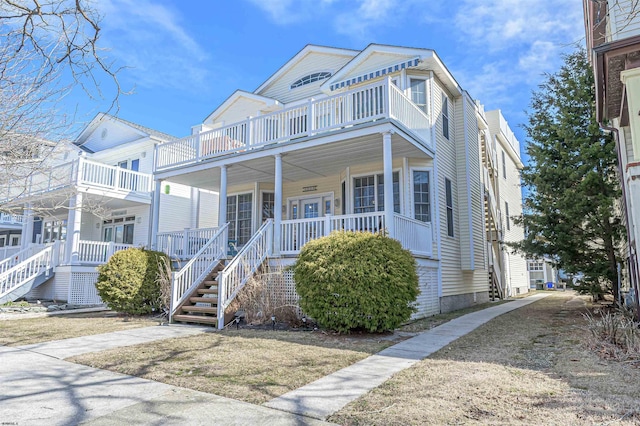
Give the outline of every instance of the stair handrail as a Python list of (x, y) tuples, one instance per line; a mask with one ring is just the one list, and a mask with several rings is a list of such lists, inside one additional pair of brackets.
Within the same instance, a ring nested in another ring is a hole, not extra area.
[(217, 264), (226, 256), (229, 224), (228, 222), (224, 226), (220, 227), (212, 237), (181, 269), (173, 274), (172, 282), (170, 311), (169, 320), (171, 321), (175, 312), (180, 305), (196, 286), (200, 284)]
[(18, 263), (34, 255), (38, 251), (44, 247), (42, 245), (30, 244), (27, 248), (23, 249), (0, 261), (0, 274), (1, 274), (7, 271), (11, 268), (17, 264), (13, 262), (19, 261)]
[(49, 274), (54, 265), (53, 259), (54, 249), (54, 245), (48, 245), (37, 253), (19, 263), (8, 270), (0, 274), (0, 298), (4, 297), (12, 291), (44, 272)]
[(271, 251), (273, 244), (273, 219), (267, 219), (252, 237), (218, 275), (218, 329), (224, 329), (224, 312), (226, 308), (233, 300), (249, 279), (257, 270), (267, 257), (271, 255)]

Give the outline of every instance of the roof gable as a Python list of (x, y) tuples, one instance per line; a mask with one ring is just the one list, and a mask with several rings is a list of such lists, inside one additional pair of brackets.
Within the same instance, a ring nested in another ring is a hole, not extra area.
[(281, 108), (282, 106), (277, 100), (241, 90), (237, 90), (229, 97), (208, 116), (205, 119), (202, 123), (210, 125), (220, 121), (224, 121), (228, 123), (244, 119), (248, 116), (256, 113), (260, 110)]

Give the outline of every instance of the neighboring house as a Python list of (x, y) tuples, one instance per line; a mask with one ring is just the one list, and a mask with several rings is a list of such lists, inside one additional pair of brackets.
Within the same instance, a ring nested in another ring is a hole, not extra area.
[[(273, 267), (291, 265), (306, 242), (337, 230), (378, 231), (383, 229), (413, 254), (417, 262), (420, 288), (416, 317), (454, 310), (489, 300), (491, 288), (516, 294), (527, 290), (526, 262), (520, 257), (512, 257), (504, 250), (502, 228), (507, 227), (505, 240), (514, 241), (521, 233), (508, 218), (521, 213), (519, 145), (499, 111), (487, 113), (462, 89), (433, 50), (371, 44), (362, 51), (307, 45), (253, 92), (237, 90), (185, 138), (156, 146), (156, 194), (160, 194), (166, 180), (220, 193), (219, 221), (222, 225), (197, 258), (175, 275), (172, 315), (174, 320), (215, 323), (249, 277), (266, 261)], [(506, 152), (506, 179), (498, 175), (503, 166), (497, 161)], [(281, 271), (291, 292), (294, 286), (290, 271)], [(168, 251), (166, 240), (157, 237), (151, 244)], [(152, 239), (161, 224), (152, 221)]]
[[(3, 206), (16, 208), (24, 205), (23, 214), (14, 216), (21, 221), (22, 251), (0, 260), (0, 302), (23, 296), (63, 300), (73, 303), (99, 303), (94, 284), (97, 277), (96, 266), (103, 263), (117, 250), (135, 246), (149, 246), (152, 197), (153, 193), (153, 155), (155, 146), (176, 138), (106, 114), (98, 114), (72, 144), (62, 144), (48, 160), (51, 164), (44, 171), (30, 174), (24, 182), (14, 182), (4, 189), (1, 197)], [(217, 209), (217, 195), (205, 190), (195, 190), (186, 186), (167, 182), (162, 189), (163, 210), (158, 215), (159, 230), (175, 231), (217, 225), (217, 215), (207, 213)], [(38, 215), (41, 221), (40, 232), (34, 232), (34, 214)]]
[(621, 183), (623, 194), (621, 207), (625, 215), (628, 238), (628, 245), (625, 249), (631, 284), (634, 288), (638, 289), (638, 243), (640, 239), (640, 52), (640, 5), (634, 0), (619, 0), (595, 1), (583, 0), (587, 47), (594, 73), (596, 93), (596, 118), (603, 130), (612, 131), (617, 143)]
[(533, 260), (529, 259), (527, 262), (527, 267), (529, 278), (529, 288), (533, 290), (541, 290), (551, 288), (557, 288), (559, 281), (558, 272), (548, 260), (544, 259), (537, 259)]

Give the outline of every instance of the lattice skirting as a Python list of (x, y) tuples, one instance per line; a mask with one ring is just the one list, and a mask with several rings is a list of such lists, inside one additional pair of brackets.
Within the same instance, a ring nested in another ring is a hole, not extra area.
[(303, 311), (298, 307), (299, 296), (295, 289), (295, 283), (293, 277), (293, 272), (289, 270), (276, 270), (276, 271), (263, 274), (261, 275), (266, 279), (268, 291), (274, 299), (285, 305), (293, 306), (299, 317), (303, 316)]
[(417, 271), (419, 283), (420, 293), (417, 298), (416, 303), (417, 312), (413, 316), (413, 318), (420, 318), (435, 315), (440, 313), (440, 302), (438, 294), (438, 268), (424, 265), (418, 265)]
[(99, 304), (103, 303), (98, 294), (95, 285), (98, 278), (98, 272), (72, 272), (71, 275), (69, 287), (69, 292), (68, 303), (72, 304), (81, 305)]

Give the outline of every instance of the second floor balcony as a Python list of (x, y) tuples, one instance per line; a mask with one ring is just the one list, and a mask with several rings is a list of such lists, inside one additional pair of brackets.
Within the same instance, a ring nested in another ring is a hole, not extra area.
[(363, 86), (332, 96), (319, 99), (271, 113), (249, 118), (243, 121), (193, 135), (156, 146), (155, 169), (161, 171), (218, 157), (226, 154), (246, 152), (269, 145), (316, 136), (339, 129), (357, 128), (360, 124), (386, 119), (392, 120), (414, 134), (423, 145), (433, 149), (433, 145), (430, 136), (430, 118), (397, 87), (388, 80)]
[(52, 167), (48, 171), (36, 172), (23, 179), (10, 180), (8, 185), (1, 190), (0, 200), (7, 203), (24, 200), (67, 189), (78, 189), (118, 198), (126, 198), (132, 196), (140, 198), (149, 198), (152, 190), (152, 178), (150, 174), (143, 173), (108, 165), (83, 158), (78, 159)]

